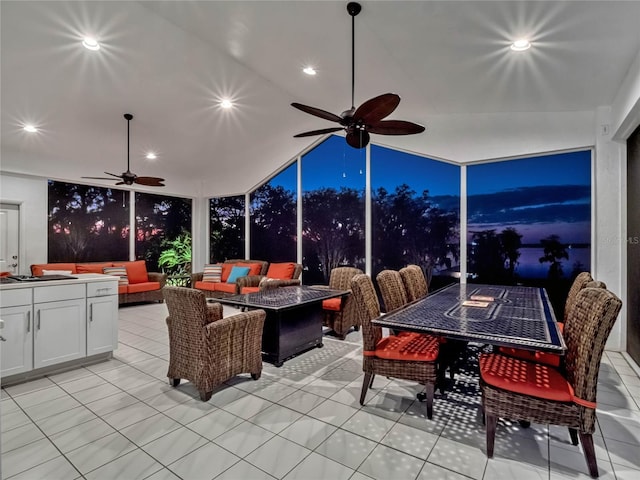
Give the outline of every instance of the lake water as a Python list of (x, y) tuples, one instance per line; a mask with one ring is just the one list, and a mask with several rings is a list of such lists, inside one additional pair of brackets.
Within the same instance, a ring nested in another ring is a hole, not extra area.
[[(522, 248), (519, 250), (521, 254), (515, 272), (522, 278), (546, 278), (549, 272), (550, 262), (540, 263), (538, 259), (544, 255), (543, 248), (536, 248)], [(569, 260), (563, 259), (562, 264), (563, 273), (565, 277), (569, 278), (577, 261), (581, 263), (581, 271), (590, 271), (591, 252), (590, 248), (566, 248), (569, 255)]]

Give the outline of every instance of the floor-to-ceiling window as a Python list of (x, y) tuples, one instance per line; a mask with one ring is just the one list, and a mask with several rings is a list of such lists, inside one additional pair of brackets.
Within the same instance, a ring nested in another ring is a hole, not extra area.
[(124, 260), (129, 260), (129, 236), (130, 232), (129, 217), (129, 192), (110, 188), (74, 184), (48, 180), (48, 262), (90, 262)]
[(275, 262), (296, 262), (297, 240), (296, 232), (297, 218), (297, 164), (294, 163), (252, 192), (250, 196), (250, 214), (251, 218), (250, 231), (251, 244), (250, 249), (250, 258)]
[(468, 271), (472, 281), (487, 283), (524, 283), (546, 286), (557, 314), (563, 311), (563, 302), (571, 282), (579, 272), (591, 270), (591, 150), (581, 151), (467, 166), (468, 252)]
[(302, 235), (303, 265), (304, 269), (303, 282), (307, 284), (327, 283), (332, 269), (340, 265), (352, 265), (365, 270), (365, 185), (366, 149), (355, 149), (347, 145), (344, 138), (337, 136), (332, 136), (301, 158), (302, 209), (303, 220)]
[(191, 272), (191, 227), (192, 205), (191, 199), (155, 194), (135, 192), (135, 201), (136, 230), (135, 245), (135, 258), (146, 260), (148, 271), (164, 271), (172, 276), (179, 275), (185, 275)]
[(209, 203), (210, 233), (210, 245), (209, 261), (213, 263), (218, 262), (222, 262), (227, 259), (241, 258), (245, 258), (245, 195), (227, 197), (211, 198)]
[(460, 166), (382, 147), (371, 145), (372, 234), (372, 277), (384, 269), (398, 270), (408, 264), (419, 264), (431, 279), (434, 287), (456, 280), (459, 269), (459, 217), (460, 195)]

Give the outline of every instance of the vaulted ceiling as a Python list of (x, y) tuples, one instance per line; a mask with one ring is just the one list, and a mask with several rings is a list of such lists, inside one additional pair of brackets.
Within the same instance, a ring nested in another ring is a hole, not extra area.
[[(196, 196), (241, 193), (256, 185), (318, 139), (292, 137), (301, 132), (335, 125), (291, 108), (290, 102), (300, 102), (339, 114), (351, 106), (351, 20), (342, 1), (272, 1), (35, 2), (1, 1), (1, 170), (88, 183), (82, 176), (101, 176), (105, 170), (118, 174), (126, 169), (126, 123), (122, 114), (131, 112), (131, 170), (138, 174), (166, 177), (164, 192)], [(590, 1), (551, 2), (533, 1), (362, 1), (363, 11), (356, 18), (355, 105), (384, 92), (398, 93), (403, 100), (391, 117), (426, 124), (428, 132), (412, 137), (373, 136), (372, 142), (429, 154), (430, 122), (437, 116), (515, 112), (587, 112), (611, 103), (640, 45), (640, 2)], [(527, 36), (534, 45), (528, 52), (511, 52), (510, 42)], [(85, 34), (96, 37), (103, 48), (91, 52), (80, 45)], [(225, 111), (218, 105), (223, 97), (233, 100), (234, 108)], [(308, 76), (300, 71), (307, 65), (314, 65), (318, 75)], [(28, 122), (40, 130), (32, 135), (21, 129)], [(144, 157), (146, 151), (156, 151), (158, 158), (152, 161)]]

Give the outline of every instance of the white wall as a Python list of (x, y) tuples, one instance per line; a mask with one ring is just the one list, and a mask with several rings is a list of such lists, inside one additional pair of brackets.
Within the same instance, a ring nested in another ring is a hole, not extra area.
[(0, 173), (0, 202), (20, 205), (20, 257), (19, 274), (30, 274), (30, 265), (34, 263), (44, 263), (47, 259), (47, 179)]

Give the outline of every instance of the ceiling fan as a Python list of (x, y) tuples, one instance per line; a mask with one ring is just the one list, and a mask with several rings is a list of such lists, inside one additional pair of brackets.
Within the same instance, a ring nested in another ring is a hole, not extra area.
[(140, 185), (161, 187), (166, 186), (162, 183), (164, 179), (159, 177), (139, 176), (130, 171), (130, 161), (129, 157), (130, 143), (130, 122), (133, 118), (132, 114), (127, 113), (123, 115), (127, 122), (127, 171), (119, 175), (108, 172), (103, 172), (112, 177), (82, 177), (80, 178), (107, 180), (113, 180), (112, 176), (122, 180), (115, 185), (131, 185), (135, 183)]
[(304, 137), (325, 134), (345, 130), (347, 143), (354, 148), (363, 148), (370, 142), (370, 133), (386, 135), (406, 135), (417, 134), (425, 131), (425, 127), (415, 123), (399, 120), (382, 120), (395, 110), (400, 101), (400, 97), (392, 93), (383, 94), (368, 100), (356, 109), (354, 105), (354, 91), (355, 77), (354, 40), (355, 16), (359, 14), (362, 7), (358, 2), (348, 2), (347, 10), (352, 19), (352, 105), (350, 109), (343, 112), (339, 116), (321, 109), (293, 102), (292, 106), (306, 113), (331, 121), (339, 123), (341, 127), (333, 127), (310, 131), (294, 135), (294, 137)]

